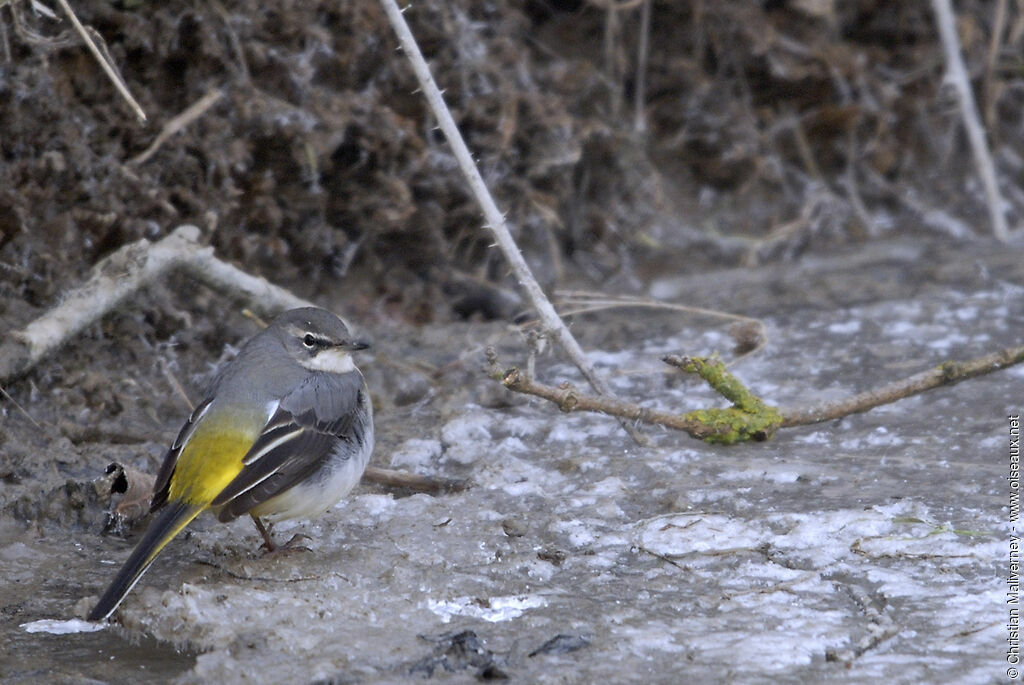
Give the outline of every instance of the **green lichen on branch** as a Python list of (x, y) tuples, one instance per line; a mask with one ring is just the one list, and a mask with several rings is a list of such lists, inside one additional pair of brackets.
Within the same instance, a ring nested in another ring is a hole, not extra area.
[(708, 432), (701, 436), (706, 442), (720, 444), (734, 444), (738, 442), (768, 440), (781, 425), (783, 418), (778, 409), (765, 403), (742, 384), (737, 378), (727, 371), (724, 364), (719, 359), (699, 357), (681, 357), (670, 355), (663, 360), (687, 372), (697, 374), (717, 392), (733, 403), (733, 407), (695, 410), (684, 415), (684, 420), (705, 426)]
[(674, 355), (665, 357), (664, 361), (685, 371), (699, 375), (713, 388), (733, 403), (733, 407), (697, 410), (686, 414), (650, 408), (605, 395), (591, 395), (581, 392), (568, 383), (552, 386), (536, 382), (526, 373), (515, 367), (502, 367), (493, 349), (487, 348), (488, 375), (512, 391), (543, 398), (555, 404), (563, 412), (592, 411), (640, 422), (656, 424), (685, 432), (694, 437), (711, 443), (726, 444), (748, 441), (759, 441), (769, 439), (782, 423), (783, 417), (777, 409), (766, 404), (726, 370), (724, 365), (717, 359), (679, 357)]

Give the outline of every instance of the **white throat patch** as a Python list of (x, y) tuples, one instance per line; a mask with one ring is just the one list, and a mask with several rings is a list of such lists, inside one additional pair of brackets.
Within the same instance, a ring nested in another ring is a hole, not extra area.
[(303, 359), (300, 363), (306, 368), (313, 371), (322, 371), (341, 374), (350, 372), (355, 370), (354, 361), (351, 354), (347, 351), (339, 348), (329, 348), (321, 351), (311, 359)]

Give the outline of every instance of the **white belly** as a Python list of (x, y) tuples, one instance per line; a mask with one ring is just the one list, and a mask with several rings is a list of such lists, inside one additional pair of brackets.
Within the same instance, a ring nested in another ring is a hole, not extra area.
[(333, 506), (352, 490), (360, 480), (367, 464), (374, 445), (374, 439), (371, 420), (371, 426), (367, 432), (363, 449), (358, 453), (350, 453), (347, 459), (339, 455), (327, 466), (303, 482), (253, 508), (250, 513), (270, 521), (313, 518), (321, 514)]

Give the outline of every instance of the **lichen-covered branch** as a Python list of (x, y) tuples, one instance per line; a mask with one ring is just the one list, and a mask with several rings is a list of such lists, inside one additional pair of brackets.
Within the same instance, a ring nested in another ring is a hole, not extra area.
[(713, 358), (687, 357), (667, 355), (663, 361), (686, 372), (697, 374), (714, 390), (733, 403), (733, 407), (695, 410), (684, 416), (714, 430), (705, 440), (712, 442), (727, 444), (752, 440), (759, 441), (770, 438), (782, 423), (782, 417), (776, 408), (766, 404), (729, 372), (721, 361)]
[(510, 390), (543, 398), (554, 403), (564, 412), (591, 411), (686, 432), (693, 437), (713, 443), (728, 444), (769, 439), (780, 428), (818, 423), (869, 410), (875, 407), (1024, 362), (1024, 344), (963, 362), (949, 361), (929, 370), (840, 401), (782, 409), (767, 404), (727, 371), (723, 363), (715, 358), (667, 356), (662, 360), (688, 373), (697, 374), (715, 390), (732, 403), (732, 407), (701, 409), (682, 414), (645, 408), (636, 403), (583, 393), (568, 383), (552, 386), (538, 383), (517, 368), (501, 368), (493, 350), (488, 349), (489, 375)]
[(551, 386), (537, 382), (517, 368), (501, 368), (492, 350), (488, 351), (490, 366), (489, 375), (510, 390), (543, 398), (556, 404), (563, 412), (590, 411), (638, 422), (660, 425), (676, 430), (681, 430), (698, 439), (723, 444), (769, 438), (779, 426), (780, 417), (775, 409), (767, 405), (746, 390), (739, 381), (728, 372), (720, 361), (701, 358), (673, 358), (679, 361), (676, 365), (686, 371), (698, 374), (715, 389), (739, 399), (742, 404), (734, 404), (732, 408), (698, 410), (683, 414), (647, 408), (637, 404), (612, 397), (587, 394), (567, 383)]

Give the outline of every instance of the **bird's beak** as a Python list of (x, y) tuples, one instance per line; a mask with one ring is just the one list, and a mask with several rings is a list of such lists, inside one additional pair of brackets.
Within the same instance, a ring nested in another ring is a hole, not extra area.
[(347, 351), (355, 351), (367, 349), (372, 345), (367, 341), (352, 340), (354, 341), (343, 341), (338, 346)]

